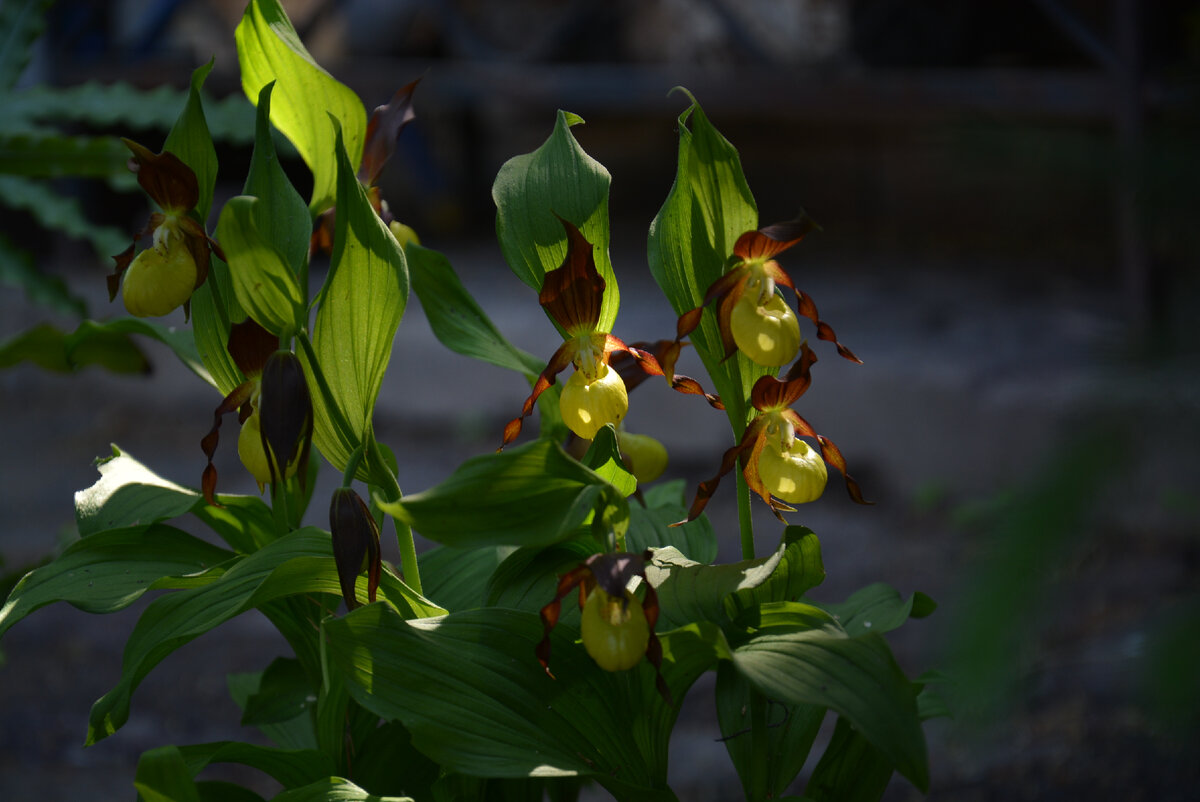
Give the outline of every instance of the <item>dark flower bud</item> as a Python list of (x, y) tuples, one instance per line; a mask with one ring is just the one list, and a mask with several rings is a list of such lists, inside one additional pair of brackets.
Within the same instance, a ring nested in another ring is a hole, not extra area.
[(289, 474), (288, 467), (294, 464), (298, 466), (301, 483), (305, 481), (306, 473), (303, 469), (307, 462), (312, 440), (313, 422), (312, 403), (303, 369), (297, 356), (289, 351), (277, 351), (270, 356), (263, 368), (258, 408), (263, 446), (268, 458), (271, 482), (280, 481)]
[(380, 533), (378, 527), (367, 506), (358, 494), (350, 488), (340, 488), (333, 493), (330, 511), (330, 522), (333, 550), (343, 596), (349, 611), (359, 606), (355, 593), (355, 583), (364, 566), (368, 573), (368, 602), (375, 602), (381, 573)]

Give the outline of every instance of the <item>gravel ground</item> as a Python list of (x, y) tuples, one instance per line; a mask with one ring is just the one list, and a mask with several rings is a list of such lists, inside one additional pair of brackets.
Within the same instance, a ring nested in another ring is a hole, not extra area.
[[(821, 535), (828, 579), (815, 598), (836, 601), (862, 585), (883, 580), (905, 593), (923, 589), (942, 604), (932, 619), (910, 623), (891, 638), (899, 660), (912, 675), (953, 662), (994, 563), (1004, 557), (1014, 489), (1027, 487), (1089, 421), (1119, 419), (1112, 441), (1113, 480), (1063, 538), (1018, 563), (1041, 605), (1029, 608), (1005, 688), (993, 689), (1005, 712), (992, 720), (929, 723), (933, 786), (929, 800), (1191, 799), (1200, 777), (1194, 743), (1164, 733), (1141, 700), (1143, 647), (1152, 623), (1197, 588), (1200, 566), (1193, 456), (1200, 441), (1200, 385), (1195, 354), (1135, 360), (1116, 316), (1120, 303), (1111, 287), (1064, 278), (1044, 264), (910, 264), (832, 261), (805, 265), (797, 280), (866, 365), (851, 365), (817, 342), (816, 380), (799, 411), (840, 446), (875, 507), (859, 508), (835, 491), (793, 518)], [(138, 754), (152, 746), (246, 737), (223, 683), (227, 672), (259, 670), (287, 648), (261, 615), (249, 614), (187, 645), (160, 664), (135, 693), (130, 724), (94, 748), (81, 748), (89, 705), (118, 681), (121, 650), (141, 607), (101, 618), (56, 605), (17, 625), (0, 644), (0, 799), (60, 800), (128, 795)], [(144, 378), (51, 375), (24, 364), (1, 372), (0, 550), (8, 570), (21, 570), (55, 551), (72, 527), (72, 492), (95, 481), (91, 461), (115, 443), (172, 480), (196, 485), (203, 463), (198, 444), (218, 398), (154, 346), (155, 374)], [(449, 353), (435, 341), (414, 298), (405, 317), (379, 403), (376, 432), (399, 454), (402, 487), (413, 492), (441, 480), (464, 458), (490, 450), (527, 391), (523, 379)], [(719, 417), (703, 404), (652, 384), (637, 391), (627, 426), (660, 437), (671, 453), (670, 475), (696, 481), (712, 473), (727, 442)], [(448, 251), (464, 280), (506, 335), (523, 348), (548, 357), (554, 346), (553, 328), (535, 308), (535, 296), (507, 271), (494, 244)], [(672, 784), (682, 800), (737, 799), (741, 791), (716, 736), (709, 676), (687, 698), (672, 746)], [(628, 340), (667, 337), (674, 323), (638, 252), (616, 254), (623, 301), (616, 332)], [(737, 558), (735, 513), (726, 490), (710, 506), (724, 561)], [(0, 292), (0, 337), (42, 319), (15, 291)], [(108, 315), (100, 280), (68, 268), (65, 273), (91, 293), (95, 315)], [(226, 490), (248, 492), (230, 447), (218, 463)], [(755, 520), (762, 551), (779, 530), (770, 514), (759, 508)], [(270, 791), (257, 776), (226, 769), (212, 776), (231, 777)], [(888, 799), (920, 798), (905, 781), (895, 780)], [(337, 480), (325, 471), (322, 489)]]

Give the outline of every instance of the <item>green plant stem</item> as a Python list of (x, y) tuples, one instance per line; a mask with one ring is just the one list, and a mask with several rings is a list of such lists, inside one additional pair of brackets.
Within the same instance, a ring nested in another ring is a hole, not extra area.
[[(423, 592), (415, 548), (415, 544), (411, 527), (393, 516), (401, 559), (401, 568), (405, 583), (419, 595)], [(366, 449), (365, 455), (368, 462), (368, 471), (372, 478), (372, 482), (377, 485), (388, 503), (398, 501), (402, 498), (402, 491), (395, 476), (384, 460), (380, 449), (373, 441), (371, 446)]]
[(736, 472), (736, 488), (742, 559), (750, 560), (755, 558), (755, 552), (750, 490), (742, 472), (746, 455), (739, 457)]

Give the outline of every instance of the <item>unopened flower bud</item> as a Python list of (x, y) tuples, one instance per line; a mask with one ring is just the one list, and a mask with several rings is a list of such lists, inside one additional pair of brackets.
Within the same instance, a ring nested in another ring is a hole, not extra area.
[[(281, 350), (271, 354), (263, 368), (258, 409), (262, 414), (261, 423), (263, 438), (270, 446), (269, 455), (275, 457), (269, 466), (278, 477), (285, 478), (294, 473), (298, 464), (306, 464), (311, 444), (313, 423), (312, 403), (303, 369), (297, 356), (293, 352)], [(280, 470), (280, 462), (284, 462), (287, 468)]]
[(738, 348), (755, 363), (768, 367), (778, 367), (789, 363), (796, 357), (801, 341), (798, 319), (791, 309), (778, 294), (771, 294), (765, 304), (760, 304), (756, 293), (748, 292), (735, 303), (731, 314), (730, 326), (734, 341)]
[(368, 602), (375, 602), (381, 573), (380, 535), (378, 526), (362, 498), (351, 488), (344, 487), (334, 491), (330, 509), (330, 523), (333, 551), (343, 597), (350, 611), (359, 606), (355, 591), (356, 578), (365, 568), (368, 573)]
[(819, 452), (803, 440), (795, 438), (790, 449), (784, 451), (779, 441), (769, 442), (761, 451), (757, 465), (759, 474), (767, 490), (774, 496), (788, 503), (798, 504), (814, 501), (821, 496), (827, 481), (827, 471), (824, 461)]
[(183, 238), (175, 237), (167, 240), (161, 250), (157, 247), (148, 248), (137, 255), (125, 272), (122, 288), (122, 297), (128, 312), (137, 317), (154, 317), (166, 315), (190, 299), (197, 280), (197, 265)]
[(582, 371), (577, 370), (564, 385), (560, 398), (560, 411), (567, 426), (578, 436), (587, 440), (593, 439), (600, 428), (610, 423), (615, 425), (623, 419), (628, 410), (628, 398), (625, 385), (619, 374), (606, 364), (601, 363), (595, 379), (589, 382)]
[(626, 466), (639, 483), (647, 483), (655, 480), (664, 473), (668, 460), (667, 450), (661, 442), (651, 436), (626, 432), (620, 432), (619, 437), (619, 449)]

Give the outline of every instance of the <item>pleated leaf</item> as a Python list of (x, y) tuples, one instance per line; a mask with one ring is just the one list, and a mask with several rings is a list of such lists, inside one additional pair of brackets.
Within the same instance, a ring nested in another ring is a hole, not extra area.
[(766, 630), (732, 652), (735, 668), (765, 696), (788, 704), (808, 704), (827, 707), (839, 713), (919, 789), (927, 791), (929, 779), (925, 742), (917, 711), (915, 689), (897, 665), (885, 641), (876, 633), (850, 638), (830, 621), (829, 625), (792, 631)]
[(366, 110), (357, 95), (318, 65), (303, 45), (278, 0), (251, 0), (235, 32), (244, 93), (253, 102), (257, 102), (262, 86), (276, 81), (270, 120), (294, 145), (313, 174), (314, 186), (309, 208), (314, 215), (333, 205), (337, 192), (338, 170), (334, 131), (329, 119), (330, 115), (336, 119), (341, 128), (346, 153), (355, 171), (361, 158), (367, 121)]
[(198, 181), (199, 195), (195, 213), (202, 225), (206, 223), (212, 204), (218, 166), (217, 156), (208, 127), (200, 95), (200, 90), (214, 63), (215, 59), (193, 71), (185, 105), (170, 131), (163, 146), (163, 150), (173, 153), (192, 169)]
[(231, 198), (222, 209), (216, 231), (225, 253), (234, 291), (238, 302), (257, 323), (276, 335), (304, 328), (307, 314), (306, 298), (294, 273), (272, 239), (270, 230), (260, 230), (259, 222), (269, 219), (270, 210), (256, 208), (263, 202), (256, 198), (244, 195)]
[[(215, 572), (197, 577), (193, 587), (156, 598), (146, 609), (127, 642), (122, 663), (122, 680), (92, 706), (87, 741), (90, 745), (112, 734), (127, 721), (132, 691), (158, 662), (182, 645), (246, 610), (295, 594), (314, 593), (341, 594), (328, 532), (306, 527), (289, 534)], [(395, 605), (407, 615), (429, 615), (444, 612), (413, 593), (387, 571), (379, 588), (387, 606)]]
[[(534, 646), (542, 638), (542, 624), (536, 614), (493, 608), (457, 613), (441, 618), (406, 622), (376, 604), (323, 624), (331, 663), (346, 676), (352, 696), (366, 708), (387, 719), (403, 721), (418, 748), (450, 770), (483, 777), (591, 775), (619, 798), (675, 799), (665, 785), (667, 742), (678, 709), (668, 707), (654, 689), (654, 670), (645, 662), (626, 672), (611, 673), (600, 670), (574, 641), (577, 633), (561, 623), (552, 634), (551, 665), (558, 680), (545, 675), (534, 656)], [(691, 683), (717, 661), (723, 643), (718, 630), (694, 628), (662, 636), (664, 647), (663, 674), (675, 698), (680, 700)]]
[(686, 483), (682, 479), (658, 484), (644, 492), (645, 507), (639, 504), (630, 505), (631, 523), (626, 539), (626, 550), (637, 554), (647, 548), (675, 547), (685, 558), (703, 564), (711, 564), (718, 555), (717, 537), (709, 519), (704, 515), (681, 526), (670, 526), (686, 517), (684, 498)]
[(274, 797), (271, 802), (414, 802), (410, 797), (380, 796), (368, 792), (349, 780), (337, 777), (328, 777), (303, 787), (285, 791)]
[(145, 802), (201, 802), (200, 794), (178, 748), (174, 746), (164, 746), (144, 752), (139, 760), (134, 783), (139, 799)]
[(884, 583), (874, 583), (855, 592), (843, 603), (821, 605), (835, 616), (851, 636), (872, 632), (882, 634), (897, 628), (910, 618), (921, 618), (931, 614), (937, 605), (927, 594), (917, 592), (906, 598), (893, 588)]
[(493, 185), (492, 195), (497, 208), (496, 230), (501, 249), (509, 266), (520, 280), (540, 292), (546, 273), (559, 267), (567, 255), (567, 234), (558, 216), (575, 225), (592, 245), (597, 271), (606, 283), (598, 327), (598, 331), (611, 332), (619, 304), (619, 292), (609, 253), (608, 193), (611, 177), (606, 168), (587, 154), (579, 145), (569, 128), (584, 121), (570, 112), (559, 111), (554, 128), (549, 138), (536, 151), (512, 158), (501, 167)]
[(326, 400), (320, 392), (313, 393), (315, 429), (314, 439), (322, 452), (338, 470), (344, 469), (351, 452), (363, 439), (371, 423), (376, 400), (389, 360), (395, 335), (406, 305), (409, 287), (408, 271), (403, 250), (372, 208), (338, 135), (336, 146), (338, 173), (334, 249), (329, 273), (321, 291), (313, 338), (316, 357), (334, 398)]
[(287, 789), (306, 785), (328, 777), (336, 771), (333, 763), (327, 756), (316, 750), (297, 750), (263, 746), (234, 741), (217, 742), (183, 746), (178, 749), (190, 773), (193, 777), (212, 764), (229, 763), (247, 766), (254, 768), (272, 777)]
[(832, 737), (805, 788), (805, 796), (817, 802), (877, 802), (886, 790), (893, 772), (891, 764), (878, 748), (874, 746), (843, 717), (839, 717)]
[(228, 266), (213, 254), (210, 260), (209, 274), (206, 282), (194, 291), (190, 302), (192, 318), (193, 339), (195, 350), (222, 397), (227, 395), (245, 379), (229, 352), (227, 346), (232, 323), (244, 321), (246, 314), (237, 301)]
[[(695, 99), (678, 119), (679, 144), (677, 174), (669, 196), (650, 226), (648, 256), (651, 272), (678, 315), (700, 306), (708, 287), (725, 272), (725, 265), (740, 234), (757, 228), (757, 207), (741, 168), (738, 152), (712, 125)], [(726, 361), (712, 303), (690, 337), (726, 407), (736, 437), (740, 437), (749, 417), (748, 396), (754, 381), (771, 371), (752, 362), (740, 352)]]

